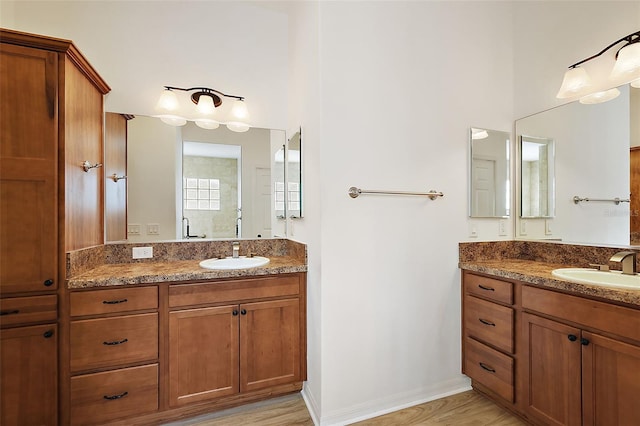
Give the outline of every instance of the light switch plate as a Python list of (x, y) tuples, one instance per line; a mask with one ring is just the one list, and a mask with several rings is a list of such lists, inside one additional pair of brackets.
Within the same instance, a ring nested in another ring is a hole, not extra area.
[(546, 219), (545, 222), (545, 235), (552, 235), (552, 225), (551, 220)]
[(133, 224), (127, 224), (127, 231), (128, 235), (140, 235), (140, 224), (131, 223)]
[(525, 220), (521, 220), (520, 223), (520, 235), (527, 235), (527, 221)]
[(157, 223), (149, 223), (151, 224), (147, 224), (147, 235), (159, 235), (159, 226), (161, 226)]

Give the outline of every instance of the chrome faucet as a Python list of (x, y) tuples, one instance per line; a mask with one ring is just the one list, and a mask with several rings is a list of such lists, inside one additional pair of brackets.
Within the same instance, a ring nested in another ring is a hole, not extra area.
[(637, 255), (635, 251), (622, 251), (615, 254), (610, 258), (610, 262), (616, 262), (621, 263), (622, 267), (622, 274), (635, 275), (637, 271), (636, 262)]
[(232, 257), (234, 258), (238, 258), (239, 256), (239, 252), (240, 244), (238, 241), (234, 241), (232, 244)]

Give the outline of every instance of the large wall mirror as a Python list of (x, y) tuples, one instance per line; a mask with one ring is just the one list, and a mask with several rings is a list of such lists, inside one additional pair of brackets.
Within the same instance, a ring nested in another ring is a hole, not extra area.
[[(516, 238), (529, 239), (551, 239), (575, 243), (625, 245), (630, 244), (630, 221), (632, 209), (629, 202), (615, 202), (616, 198), (634, 201), (635, 195), (631, 193), (630, 150), (635, 145), (640, 145), (638, 126), (640, 126), (640, 90), (628, 86), (619, 87), (621, 94), (617, 98), (601, 104), (585, 105), (575, 102), (557, 107), (516, 121), (516, 137), (535, 136), (544, 140), (553, 140), (555, 156), (555, 213), (545, 215), (542, 210), (535, 214), (524, 209), (528, 201), (520, 199), (515, 204), (520, 210), (516, 216)], [(527, 189), (524, 159), (516, 163), (518, 181), (516, 194), (521, 198)], [(579, 199), (589, 199), (589, 201), (575, 201)]]
[(470, 133), (469, 166), (470, 170), (469, 195), (469, 216), (478, 218), (497, 217), (503, 218), (510, 215), (511, 196), (510, 187), (510, 133), (499, 131), (472, 127)]
[(286, 142), (285, 131), (279, 130), (253, 128), (243, 133), (232, 132), (223, 127), (213, 130), (201, 129), (190, 122), (182, 127), (170, 127), (154, 117), (137, 116), (128, 122), (127, 152), (128, 216), (128, 239), (133, 242), (167, 240), (190, 238), (267, 238), (285, 235), (280, 231), (275, 211), (276, 200), (274, 192), (275, 182), (284, 176), (284, 162), (278, 162), (275, 153), (283, 148)]

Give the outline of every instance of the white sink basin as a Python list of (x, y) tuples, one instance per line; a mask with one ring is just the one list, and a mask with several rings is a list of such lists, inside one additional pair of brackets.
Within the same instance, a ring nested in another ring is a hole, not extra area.
[(212, 258), (203, 261), (199, 264), (202, 268), (218, 270), (247, 269), (262, 266), (268, 264), (270, 260), (267, 258), (258, 256), (250, 257), (241, 256), (237, 258), (228, 257), (223, 259)]
[(640, 290), (640, 275), (630, 275), (622, 274), (621, 271), (602, 271), (594, 269), (584, 268), (562, 268), (551, 271), (553, 276), (569, 281), (578, 283), (626, 289)]

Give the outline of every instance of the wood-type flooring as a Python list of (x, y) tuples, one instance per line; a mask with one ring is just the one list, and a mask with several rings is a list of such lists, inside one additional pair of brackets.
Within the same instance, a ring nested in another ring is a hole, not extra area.
[[(519, 426), (526, 424), (522, 420), (495, 404), (485, 397), (474, 391), (468, 391), (411, 407), (378, 417), (355, 423), (360, 426), (436, 425), (443, 426)], [(198, 417), (188, 420), (167, 424), (166, 426), (224, 426), (228, 425), (241, 426), (255, 425), (260, 426), (278, 426), (299, 425), (312, 426), (313, 422), (302, 398), (299, 394), (295, 394)]]

